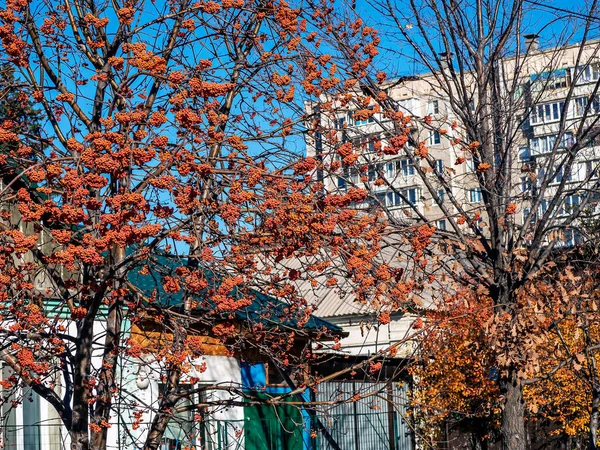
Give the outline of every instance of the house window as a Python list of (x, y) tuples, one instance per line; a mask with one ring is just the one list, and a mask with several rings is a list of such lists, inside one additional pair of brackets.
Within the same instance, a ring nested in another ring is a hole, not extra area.
[(482, 201), (482, 195), (481, 188), (473, 188), (475, 189), (470, 189), (469, 194), (469, 196), (470, 202), (474, 203), (478, 203)]
[(533, 106), (530, 111), (529, 120), (532, 125), (552, 122), (560, 120), (562, 115), (562, 111), (564, 106), (564, 102), (556, 102)]
[(401, 166), (402, 174), (405, 178), (406, 177), (414, 175), (415, 171), (414, 165), (408, 160), (404, 159), (400, 161)]
[(439, 191), (438, 189), (437, 195), (440, 202), (443, 202), (445, 197), (445, 191), (444, 189), (440, 189)]
[(408, 188), (406, 189), (402, 189), (396, 192), (388, 192), (385, 194), (386, 198), (385, 202), (386, 206), (391, 207), (396, 207), (407, 206), (407, 203), (403, 199), (403, 197), (407, 199), (409, 203), (415, 205), (418, 201), (420, 196), (420, 192), (419, 188)]
[(438, 174), (443, 174), (444, 169), (443, 160), (439, 159), (437, 159), (435, 164), (436, 170)]
[(22, 403), (23, 421), (23, 444), (25, 449), (30, 450), (41, 450), (41, 433), (40, 424), (42, 423), (40, 420), (40, 397), (32, 390), (27, 389), (23, 397), (24, 399)]
[(334, 127), (336, 130), (340, 130), (344, 129), (345, 122), (345, 118), (336, 118), (334, 121)]
[[(169, 422), (163, 436), (163, 442), (161, 446), (161, 450), (182, 450), (188, 446), (193, 446), (196, 440), (200, 437), (194, 421), (194, 415), (195, 411), (193, 407), (194, 401), (194, 396), (192, 393), (182, 398), (177, 405), (178, 410)], [(193, 386), (191, 385), (180, 385), (180, 390), (192, 391)], [(159, 392), (164, 393), (167, 387), (163, 384), (159, 384)]]
[(573, 213), (578, 206), (580, 205), (581, 201), (581, 196), (576, 194), (572, 194), (574, 195), (569, 195), (565, 196), (563, 203), (558, 213), (562, 215), (567, 215)]
[(572, 177), (571, 178), (571, 173), (567, 171), (565, 171), (564, 167), (559, 167), (561, 168), (556, 167), (553, 171), (554, 176), (552, 180), (551, 179), (551, 183), (561, 183), (563, 180), (567, 182), (571, 181)]
[(536, 180), (540, 183), (544, 182), (546, 175), (546, 171), (544, 167), (540, 167), (542, 168), (538, 168), (536, 172)]
[(540, 91), (546, 89), (555, 89), (562, 88), (567, 86), (567, 72), (565, 68), (551, 71), (541, 72), (543, 73), (534, 74), (530, 76), (531, 84), (531, 90), (535, 92)]
[(420, 190), (417, 188), (411, 188), (409, 189), (403, 190), (403, 192), (405, 196), (409, 201), (413, 205), (417, 203), (419, 199), (420, 195)]
[(375, 181), (378, 177), (377, 173), (378, 167), (376, 164), (370, 164), (368, 168), (368, 181), (371, 182)]
[[(575, 116), (579, 117), (583, 116), (586, 110), (587, 104), (588, 106), (589, 101), (588, 97), (579, 97), (575, 99)], [(596, 114), (600, 113), (600, 103), (597, 97), (592, 100), (592, 103), (588, 110), (587, 114)]]
[(594, 63), (583, 66), (579, 66), (576, 68), (572, 68), (571, 71), (572, 77), (575, 84), (583, 84), (597, 81), (600, 77), (600, 67), (598, 63)]
[(442, 231), (446, 231), (447, 228), (446, 221), (445, 219), (441, 219), (436, 222), (436, 227), (437, 229)]
[(600, 159), (595, 159), (586, 162), (586, 176), (590, 179), (597, 179), (599, 173)]
[(439, 131), (430, 131), (429, 140), (429, 145), (437, 145), (441, 143), (441, 139)]
[[(354, 168), (355, 167), (350, 168), (346, 167), (343, 171), (343, 176), (338, 178), (338, 187), (343, 188), (347, 186), (348, 182), (355, 185), (360, 181), (360, 175), (358, 169)], [(343, 179), (343, 186), (340, 185), (340, 179)]]
[(531, 185), (531, 181), (529, 177), (521, 177), (521, 192), (526, 192), (530, 190)]
[(370, 153), (375, 153), (375, 145), (379, 140), (379, 134), (368, 134), (370, 135), (365, 135), (358, 137), (353, 137), (352, 142), (353, 147), (361, 149), (366, 150)]
[(390, 162), (386, 164), (386, 177), (388, 180), (392, 180), (395, 179), (396, 175), (396, 171), (395, 164), (394, 162)]
[[(358, 126), (363, 125), (370, 123), (373, 123), (375, 120), (374, 116), (372, 115), (365, 119), (364, 120), (358, 119), (353, 119), (354, 121), (354, 125)], [(374, 107), (370, 107), (367, 109), (372, 110), (374, 109)]]
[(428, 115), (432, 115), (439, 114), (439, 104), (438, 100), (433, 100), (428, 102), (428, 106), (427, 111)]
[(385, 194), (383, 194), (385, 197), (384, 201), (385, 200), (384, 204), (389, 207), (400, 206), (404, 203), (403, 202), (399, 194), (395, 192), (389, 192)]
[(517, 85), (515, 88), (514, 95), (514, 99), (517, 100), (521, 99), (521, 96), (522, 98), (524, 92), (524, 88), (523, 85)]
[(471, 158), (470, 158), (466, 160), (466, 171), (470, 173), (475, 171), (474, 160)]
[(529, 161), (531, 156), (529, 147), (525, 146), (519, 148), (519, 159), (522, 161)]
[(340, 189), (346, 189), (347, 185), (347, 183), (346, 179), (340, 176), (338, 176), (337, 181), (337, 187)]
[[(556, 135), (551, 135), (547, 136), (542, 136), (534, 138), (530, 140), (530, 147), (532, 155), (538, 155), (547, 153), (553, 151), (555, 148), (557, 137)], [(556, 149), (566, 149), (571, 148), (574, 144), (574, 136), (572, 132), (564, 133)]]
[(570, 229), (568, 229), (564, 231), (564, 246), (569, 247), (573, 247), (573, 246), (581, 244), (583, 241), (581, 233), (580, 233), (576, 230)]

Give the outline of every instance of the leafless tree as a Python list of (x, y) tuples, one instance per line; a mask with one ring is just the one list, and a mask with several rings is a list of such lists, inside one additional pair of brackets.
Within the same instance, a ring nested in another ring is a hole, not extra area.
[[(444, 276), (460, 285), (474, 284), (480, 293), (491, 295), (496, 313), (489, 329), (494, 331), (494, 347), (503, 402), (501, 434), (504, 448), (513, 450), (526, 448), (522, 382), (532, 370), (536, 356), (528, 354), (534, 334), (544, 332), (523, 319), (517, 293), (548, 264), (565, 257), (573, 246), (595, 246), (600, 182), (598, 176), (599, 97), (600, 75), (596, 1), (578, 13), (540, 8), (538, 3), (524, 0), (494, 2), (441, 0), (404, 2), (374, 1), (365, 11), (365, 17), (373, 17), (382, 35), (379, 60), (381, 68), (406, 74), (405, 67), (412, 67), (409, 75), (385, 80), (380, 74), (348, 70), (358, 79), (353, 99), (333, 105), (319, 126), (338, 130), (339, 144), (321, 148), (322, 160), (333, 165), (331, 175), (324, 177), (326, 189), (366, 187), (375, 206), (358, 206), (385, 210), (392, 228), (399, 230), (424, 225), (436, 226), (434, 240), (439, 243), (432, 255), (431, 273)], [(357, 57), (342, 35), (333, 35), (332, 43), (346, 50), (347, 61), (355, 62)], [(412, 191), (405, 186), (419, 186)]]

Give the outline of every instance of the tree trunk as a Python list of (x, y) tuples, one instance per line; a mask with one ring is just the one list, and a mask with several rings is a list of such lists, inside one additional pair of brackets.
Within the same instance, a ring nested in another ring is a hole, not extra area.
[(179, 380), (182, 372), (177, 368), (172, 368), (168, 378), (168, 387), (156, 413), (153, 420), (144, 445), (143, 450), (158, 450), (162, 442), (165, 431), (173, 413), (173, 408), (177, 405), (178, 398), (176, 394), (179, 386)]
[(525, 419), (525, 406), (522, 393), (522, 387), (514, 372), (511, 372), (506, 378), (501, 380), (500, 385), (501, 391), (505, 398), (504, 408), (502, 416), (501, 430), (502, 440), (502, 450), (526, 450)]
[[(92, 416), (92, 422), (101, 427), (100, 431), (91, 432), (91, 450), (106, 450), (108, 429), (103, 422), (109, 423), (112, 404), (112, 395), (116, 389), (116, 372), (119, 354), (119, 349), (121, 338), (124, 304), (123, 299), (120, 295), (109, 308), (107, 319), (102, 367), (99, 373), (96, 389), (97, 397)], [(112, 264), (117, 265), (125, 259), (125, 248), (114, 247), (111, 251)], [(122, 287), (122, 281), (126, 275), (123, 269), (116, 271), (116, 279), (113, 284), (114, 292)]]
[(71, 440), (70, 449), (73, 450), (89, 450), (89, 441), (88, 434), (87, 430), (83, 431), (76, 431), (72, 430), (68, 433)]
[(590, 419), (589, 427), (590, 429), (588, 447), (589, 450), (597, 450), (598, 434), (598, 428), (600, 416), (600, 410), (599, 412), (600, 402), (600, 387), (595, 382), (592, 388), (592, 401)]

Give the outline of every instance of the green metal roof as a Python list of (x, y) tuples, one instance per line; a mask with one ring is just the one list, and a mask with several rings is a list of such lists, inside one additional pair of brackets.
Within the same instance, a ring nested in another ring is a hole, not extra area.
[[(238, 320), (259, 323), (272, 327), (286, 327), (311, 331), (325, 330), (336, 333), (342, 332), (343, 328), (310, 314), (308, 322), (300, 326), (296, 315), (287, 309), (291, 306), (283, 300), (262, 293), (254, 289), (249, 289), (243, 293), (237, 288), (233, 288), (229, 295), (232, 299), (238, 299), (244, 295), (252, 295), (253, 301), (249, 306), (230, 312), (226, 311), (220, 314), (224, 319), (232, 317)], [(178, 267), (185, 267), (187, 260), (179, 259), (174, 255), (160, 254), (151, 257), (148, 263), (149, 269), (149, 274), (140, 274), (136, 269), (129, 272), (128, 281), (139, 289), (148, 297), (155, 291), (158, 302), (166, 306), (181, 307), (183, 300), (183, 295), (182, 291), (175, 294), (166, 293), (162, 286), (162, 277), (172, 275)], [(196, 309), (197, 312), (213, 310), (203, 297), (203, 293), (218, 287), (222, 280), (222, 276), (204, 268), (204, 274), (209, 286), (202, 292), (196, 295), (196, 300), (205, 304)]]

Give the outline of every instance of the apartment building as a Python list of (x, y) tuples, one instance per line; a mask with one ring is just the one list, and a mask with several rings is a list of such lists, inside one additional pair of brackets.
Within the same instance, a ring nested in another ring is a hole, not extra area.
[[(584, 196), (596, 196), (600, 155), (600, 144), (590, 135), (595, 135), (600, 113), (599, 85), (600, 73), (600, 43), (575, 44), (559, 48), (539, 49), (537, 35), (528, 35), (525, 40), (526, 50), (519, 54), (502, 59), (497, 69), (500, 83), (502, 105), (491, 105), (487, 113), (498, 110), (510, 115), (515, 131), (512, 135), (502, 137), (511, 141), (511, 157), (502, 159), (509, 168), (512, 195), (505, 202), (516, 204), (515, 223), (520, 225), (543, 217), (558, 186), (564, 181), (561, 203), (554, 208), (553, 220), (561, 220), (581, 204)], [(482, 222), (486, 220), (482, 189), (476, 173), (483, 170), (457, 142), (468, 142), (469, 138), (445, 88), (440, 83), (444, 74), (437, 72), (391, 81), (382, 86), (397, 109), (412, 118), (408, 124), (411, 139), (404, 154), (386, 155), (383, 150), (394, 133), (391, 121), (378, 112), (366, 119), (355, 115), (357, 106), (350, 103), (336, 109), (335, 117), (320, 115), (322, 130), (335, 130), (339, 143), (351, 142), (354, 150), (359, 156), (352, 166), (342, 164), (336, 172), (321, 174), (326, 192), (345, 191), (353, 186), (366, 188), (369, 193), (368, 201), (356, 207), (367, 211), (371, 208), (384, 208), (391, 217), (410, 222), (419, 217), (435, 224), (439, 230), (449, 229), (448, 215), (458, 215), (456, 202), (467, 212), (481, 212)], [(335, 145), (328, 144), (322, 139), (323, 133), (314, 133), (307, 141), (307, 154), (321, 159), (326, 165), (342, 158), (337, 154)], [(429, 160), (414, 157), (414, 148), (422, 142), (428, 150)], [(581, 239), (578, 232), (566, 231), (563, 245), (572, 245)], [(577, 147), (577, 155), (573, 164), (566, 164), (568, 152)], [(470, 108), (475, 112), (479, 93), (473, 92)], [(586, 208), (597, 214), (596, 202), (588, 199)], [(472, 81), (467, 71), (463, 80), (467, 85)], [(417, 168), (417, 163), (427, 173), (424, 177)], [(441, 54), (451, 64), (451, 55)], [(481, 111), (477, 111), (481, 120), (485, 120)], [(446, 213), (439, 207), (447, 204)], [(449, 202), (450, 194), (456, 200)]]

